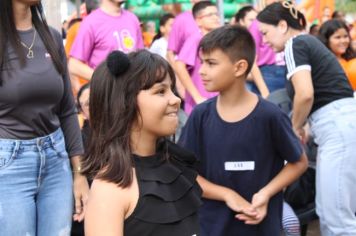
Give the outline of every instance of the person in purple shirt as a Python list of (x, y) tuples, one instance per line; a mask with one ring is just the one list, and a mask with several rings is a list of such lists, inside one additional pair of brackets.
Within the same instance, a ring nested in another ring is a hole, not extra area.
[[(257, 16), (257, 12), (253, 6), (248, 5), (239, 9), (239, 11), (235, 14), (233, 23), (231, 24), (236, 24), (246, 28), (248, 29), (255, 21)], [(246, 80), (248, 89), (249, 88), (253, 88), (252, 87), (253, 82), (255, 86), (258, 91), (263, 97), (267, 97), (269, 93), (267, 86), (264, 81), (260, 72), (255, 69), (252, 74), (251, 72)], [(258, 73), (260, 74), (255, 74)]]
[[(169, 33), (168, 42), (167, 53), (166, 57), (170, 64), (175, 70), (175, 65), (176, 57), (179, 53), (184, 43), (188, 37), (194, 33), (199, 32), (199, 29), (195, 21), (191, 10), (188, 10), (181, 13), (175, 17), (170, 34)], [(185, 97), (185, 89), (179, 79), (177, 81), (177, 89), (180, 97)], [(192, 5), (193, 4), (197, 3), (201, 0), (191, 0)]]
[[(176, 55), (178, 55), (185, 41), (189, 36), (198, 31), (199, 31), (199, 29), (194, 19), (192, 11), (189, 10), (181, 13), (175, 17), (175, 19), (173, 23), (171, 31), (168, 38), (168, 45), (167, 58), (171, 65), (174, 64)], [(195, 1), (190, 1), (194, 4), (199, 2), (201, 0), (193, 0)]]
[(140, 25), (138, 18), (132, 13), (121, 8), (121, 6), (124, 1), (120, 0), (102, 0), (101, 3), (100, 8), (94, 11), (84, 19), (80, 27), (79, 32), (74, 42), (70, 52), (69, 67), (69, 71), (73, 74), (89, 80), (96, 66), (102, 62), (111, 51), (118, 50), (128, 53), (144, 47)]
[(203, 1), (194, 5), (193, 10), (193, 15), (200, 30), (193, 34), (184, 42), (175, 62), (176, 72), (186, 90), (185, 99), (185, 112), (189, 115), (195, 105), (200, 103), (211, 97), (217, 95), (217, 93), (208, 92), (204, 89), (203, 82), (198, 72), (201, 65), (198, 50), (198, 46), (201, 39), (204, 35), (220, 26), (218, 10), (214, 3), (207, 1)]
[[(253, 37), (256, 45), (256, 61), (253, 66), (251, 72), (255, 83), (251, 82), (248, 82), (250, 88), (254, 93), (260, 94), (264, 97), (267, 97), (269, 93), (271, 93), (279, 89), (285, 88), (286, 78), (286, 68), (284, 62), (280, 63), (277, 63), (278, 56), (281, 55), (276, 54), (270, 46), (263, 42), (263, 36), (259, 29), (259, 23), (256, 19), (249, 27), (249, 31)], [(265, 84), (267, 85), (268, 91), (259, 91), (256, 86), (258, 80), (264, 80)]]

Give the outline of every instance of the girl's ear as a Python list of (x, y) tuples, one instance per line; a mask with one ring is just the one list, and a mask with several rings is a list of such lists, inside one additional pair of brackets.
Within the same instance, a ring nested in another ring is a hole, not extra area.
[(160, 26), (159, 29), (163, 36), (166, 32), (164, 31), (166, 31), (164, 26)]
[(235, 62), (234, 67), (234, 73), (235, 77), (240, 77), (246, 74), (246, 73), (248, 66), (248, 62), (244, 59), (242, 59)]
[(283, 34), (287, 33), (288, 29), (288, 25), (286, 21), (284, 20), (280, 20), (277, 26), (281, 33), (282, 32)]

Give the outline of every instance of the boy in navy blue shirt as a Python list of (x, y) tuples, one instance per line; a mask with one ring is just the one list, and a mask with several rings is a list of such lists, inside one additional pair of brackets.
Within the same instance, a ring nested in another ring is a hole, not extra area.
[(200, 161), (199, 174), (216, 184), (222, 185), (233, 189), (249, 202), (258, 213), (254, 216), (249, 216), (242, 213), (235, 214), (223, 203), (206, 199), (200, 211), (200, 223), (203, 236), (209, 235), (214, 236), (276, 236), (281, 234), (282, 196), (282, 190), (300, 176), (307, 169), (307, 159), (301, 147), (300, 142), (294, 133), (289, 119), (278, 107), (248, 91), (245, 86), (245, 80), (253, 64), (255, 52), (255, 47), (251, 34), (245, 29), (238, 26), (225, 26), (208, 33), (201, 41), (199, 47), (201, 52), (202, 66), (199, 72), (202, 78), (205, 89), (210, 92), (220, 92), (219, 96), (211, 99), (197, 106), (189, 118), (178, 143), (195, 153)]

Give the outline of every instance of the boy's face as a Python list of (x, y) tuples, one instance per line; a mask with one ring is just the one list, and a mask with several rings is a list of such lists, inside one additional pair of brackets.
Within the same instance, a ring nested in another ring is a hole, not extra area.
[(199, 73), (202, 79), (203, 84), (206, 90), (210, 92), (219, 92), (227, 90), (229, 88), (236, 82), (237, 78), (240, 74), (235, 73), (237, 69), (237, 64), (232, 62), (226, 53), (219, 49), (216, 49), (209, 53), (199, 53), (202, 61), (201, 67)]
[(221, 26), (220, 23), (220, 19), (218, 10), (216, 6), (210, 6), (200, 11), (196, 18), (196, 21), (199, 28), (204, 31), (209, 32)]

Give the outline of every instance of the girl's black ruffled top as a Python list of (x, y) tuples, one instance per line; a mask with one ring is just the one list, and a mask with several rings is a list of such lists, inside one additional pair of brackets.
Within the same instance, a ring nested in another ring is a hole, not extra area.
[(134, 156), (135, 165), (140, 195), (137, 205), (133, 213), (124, 221), (124, 236), (140, 236), (151, 235), (158, 236), (162, 235), (177, 236), (196, 236), (200, 235), (197, 212), (202, 203), (201, 198), (202, 190), (196, 181), (197, 173), (195, 170), (196, 160), (193, 154), (181, 148), (175, 144), (167, 141), (160, 148), (156, 155), (149, 157), (144, 157)]

